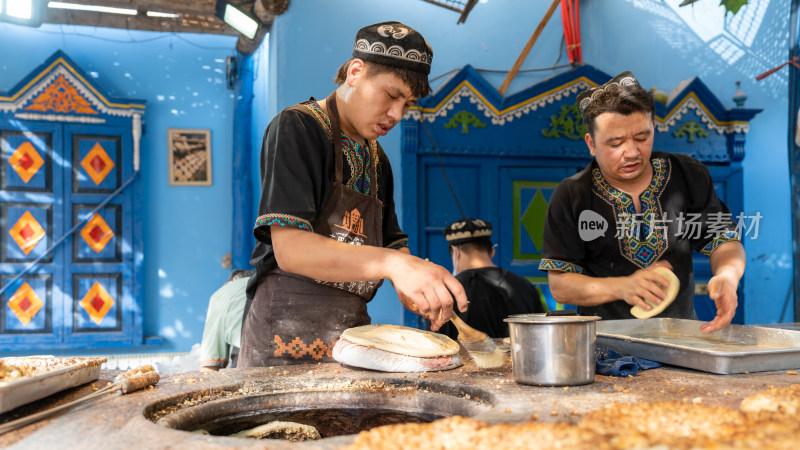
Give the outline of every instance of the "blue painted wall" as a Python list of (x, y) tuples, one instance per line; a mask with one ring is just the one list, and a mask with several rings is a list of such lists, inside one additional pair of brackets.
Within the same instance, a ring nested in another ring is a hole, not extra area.
[[(758, 83), (753, 77), (787, 60), (789, 0), (760, 0), (744, 7), (737, 15), (726, 18), (717, 0), (703, 0), (688, 8), (677, 8), (678, 0), (581, 1), (581, 26), (584, 61), (611, 75), (631, 69), (645, 87), (655, 86), (669, 93), (680, 81), (698, 75), (730, 109), (737, 79), (749, 97), (746, 107), (765, 109), (752, 121), (746, 144), (745, 171), (745, 215), (762, 214), (757, 240), (745, 239), (747, 255), (745, 322), (751, 323), (791, 321), (791, 235), (787, 157), (787, 68)], [(344, 11), (341, 3), (318, 0), (294, 0), (286, 13), (276, 19), (270, 35), (269, 93), (264, 101), (268, 118), (283, 108), (313, 96), (324, 97), (335, 87), (331, 81), (337, 67), (350, 56), (355, 31), (362, 26), (385, 20), (400, 20), (421, 31), (435, 50), (431, 77), (440, 77), (434, 84), (438, 87), (449, 72), (469, 64), (479, 69), (509, 70), (550, 4), (546, 1), (483, 0), (476, 5), (465, 24), (457, 25), (458, 14), (418, 0), (399, 0), (388, 2), (349, 0)], [(569, 62), (561, 45), (562, 28), (558, 9), (524, 62), (522, 70), (545, 68)], [(375, 323), (401, 323), (402, 310), (391, 287), (384, 284), (369, 309)], [(395, 129), (380, 141), (395, 168), (397, 202), (402, 202), (399, 170), (401, 133)], [(554, 71), (520, 72), (506, 93), (512, 94), (555, 73)], [(501, 85), (505, 73), (482, 72), (494, 86)]]
[[(232, 125), (234, 105), (233, 92), (225, 88), (225, 57), (234, 54), (235, 37), (188, 34), (178, 35), (99, 28), (46, 25), (36, 29), (0, 23), (0, 90), (7, 91), (58, 49), (63, 50), (113, 97), (129, 97), (147, 100), (145, 133), (142, 137), (141, 177), (144, 197), (144, 334), (164, 336), (164, 345), (147, 350), (164, 351), (186, 350), (200, 340), (209, 296), (227, 278), (229, 271), (221, 266), (222, 256), (231, 251), (231, 161)], [(211, 128), (213, 168), (213, 185), (208, 187), (168, 186), (167, 132), (169, 128)]]
[[(234, 103), (233, 92), (225, 88), (225, 57), (234, 54), (235, 37), (186, 34), (179, 35), (97, 28), (44, 25), (39, 30), (0, 23), (0, 90), (6, 91), (56, 50), (61, 48), (113, 96), (141, 98), (148, 101), (142, 160), (145, 206), (145, 335), (164, 335), (166, 343), (149, 351), (184, 351), (200, 340), (208, 297), (226, 278), (229, 271), (221, 266), (222, 255), (231, 251), (231, 146)], [(744, 7), (729, 24), (718, 24), (724, 14), (715, 0), (700, 0), (694, 9), (676, 8), (680, 0), (581, 1), (584, 61), (609, 74), (631, 69), (646, 87), (656, 86), (668, 92), (680, 81), (697, 75), (731, 108), (736, 79), (741, 80), (750, 108), (765, 108), (752, 122), (746, 146), (745, 171), (745, 214), (762, 214), (758, 239), (745, 241), (748, 257), (745, 318), (747, 324), (790, 320), (791, 236), (787, 158), (787, 68), (758, 83), (754, 76), (787, 60), (789, 0), (760, 0)], [(386, 20), (402, 20), (421, 31), (434, 48), (433, 87), (441, 85), (449, 72), (470, 64), (479, 69), (509, 70), (549, 5), (547, 1), (483, 0), (477, 4), (465, 24), (457, 25), (458, 14), (419, 0), (350, 0), (345, 4), (323, 0), (292, 0), (288, 11), (276, 19), (268, 39), (254, 55), (253, 157), (253, 189), (259, 191), (258, 155), (265, 127), (277, 111), (312, 96), (325, 97), (333, 88), (335, 69), (350, 56), (355, 31), (363, 25)], [(212, 130), (213, 187), (168, 187), (167, 178), (166, 132), (168, 128), (208, 128)], [(560, 10), (555, 13), (522, 67), (523, 71), (568, 63), (561, 46)], [(374, 323), (402, 323), (402, 308), (387, 282), (369, 307)], [(380, 140), (395, 169), (396, 201), (402, 202), (399, 128)], [(510, 95), (557, 72), (548, 70), (520, 73), (507, 91)], [(497, 87), (506, 74), (482, 72)]]

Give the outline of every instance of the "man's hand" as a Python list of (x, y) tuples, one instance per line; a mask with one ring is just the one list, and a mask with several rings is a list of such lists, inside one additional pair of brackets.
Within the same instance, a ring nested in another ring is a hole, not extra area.
[(725, 271), (711, 278), (708, 283), (709, 295), (710, 299), (714, 301), (717, 310), (715, 318), (706, 324), (700, 325), (701, 332), (706, 333), (712, 333), (728, 326), (731, 322), (735, 314), (738, 303), (737, 288), (739, 280), (732, 271)]
[(632, 306), (639, 306), (646, 310), (652, 309), (651, 302), (653, 306), (660, 304), (666, 296), (665, 288), (669, 285), (669, 280), (654, 272), (651, 269), (657, 266), (662, 266), (672, 270), (672, 266), (666, 261), (658, 261), (647, 268), (638, 270), (629, 276), (620, 278), (621, 282), (619, 286), (620, 294), (620, 298)]
[(288, 227), (272, 225), (270, 229), (276, 259), (281, 269), (315, 279), (329, 281), (361, 281), (387, 278), (392, 282), (403, 305), (431, 320), (432, 329), (436, 330), (452, 316), (453, 298), (462, 312), (467, 310), (467, 300), (463, 287), (445, 268), (409, 254), (408, 249), (394, 250), (366, 245), (361, 246), (342, 243), (317, 234)]
[(432, 330), (437, 330), (450, 319), (453, 313), (453, 298), (461, 312), (467, 311), (467, 299), (462, 285), (443, 267), (422, 259), (398, 252), (391, 264), (391, 273), (389, 277), (395, 289), (402, 304), (408, 309), (430, 320)]
[(745, 253), (742, 244), (738, 241), (730, 241), (722, 244), (710, 255), (710, 262), (713, 275), (708, 284), (709, 296), (715, 303), (717, 311), (715, 318), (706, 324), (701, 325), (700, 330), (704, 333), (711, 333), (719, 330), (729, 325), (734, 317), (738, 303), (737, 288), (739, 282), (744, 273), (745, 265)]

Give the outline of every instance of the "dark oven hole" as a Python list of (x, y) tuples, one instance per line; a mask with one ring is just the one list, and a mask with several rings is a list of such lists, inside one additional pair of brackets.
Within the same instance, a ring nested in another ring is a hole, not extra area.
[(184, 431), (206, 433), (217, 436), (227, 436), (275, 421), (288, 422), (313, 426), (325, 438), (358, 433), (379, 426), (402, 423), (426, 423), (445, 417), (457, 415), (472, 416), (490, 409), (489, 394), (475, 389), (466, 390), (446, 383), (439, 387), (432, 383), (416, 384), (402, 383), (381, 385), (380, 389), (362, 390), (358, 389), (304, 390), (284, 392), (242, 394), (232, 393), (222, 396), (210, 396), (208, 401), (186, 402), (186, 398), (189, 394), (171, 399), (165, 399), (150, 405), (145, 413), (150, 419), (163, 426)]

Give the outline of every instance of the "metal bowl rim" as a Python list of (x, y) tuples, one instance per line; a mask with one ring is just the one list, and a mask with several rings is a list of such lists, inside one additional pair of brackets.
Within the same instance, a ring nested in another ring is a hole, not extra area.
[(516, 316), (510, 316), (503, 320), (507, 323), (532, 324), (557, 324), (584, 323), (594, 322), (602, 319), (598, 316), (555, 316), (533, 315), (520, 315)]

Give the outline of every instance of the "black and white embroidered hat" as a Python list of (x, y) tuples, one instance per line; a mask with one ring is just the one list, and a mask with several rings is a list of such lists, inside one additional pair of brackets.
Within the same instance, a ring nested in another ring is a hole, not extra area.
[(480, 219), (464, 218), (447, 226), (444, 232), (445, 238), (450, 245), (458, 245), (473, 241), (482, 240), (490, 240), (492, 233), (492, 226), (490, 223)]
[(622, 88), (632, 86), (639, 86), (638, 80), (633, 75), (630, 71), (625, 71), (603, 85), (591, 88), (579, 94), (576, 100), (579, 106), (580, 112), (583, 113), (590, 104), (604, 94), (608, 92), (618, 92)]
[(433, 55), (432, 49), (420, 33), (408, 26), (396, 21), (391, 21), (374, 24), (360, 29), (357, 33), (353, 53), (354, 57), (367, 61), (429, 74)]

